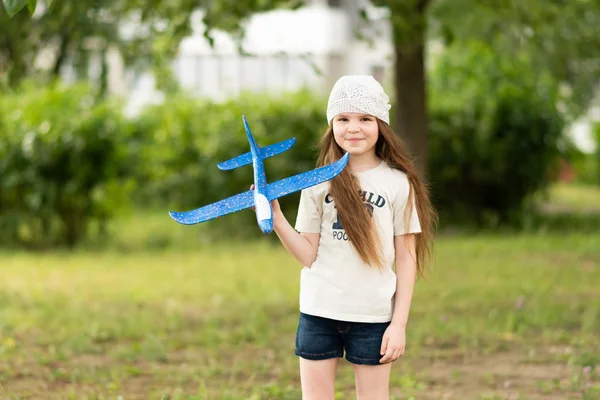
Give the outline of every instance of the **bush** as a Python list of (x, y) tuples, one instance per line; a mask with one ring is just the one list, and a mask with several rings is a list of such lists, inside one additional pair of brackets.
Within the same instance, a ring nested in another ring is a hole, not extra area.
[(593, 131), (593, 138), (595, 142), (596, 146), (595, 153), (596, 158), (595, 169), (595, 174), (596, 178), (595, 182), (596, 184), (600, 184), (600, 122), (595, 122), (592, 129)]
[[(600, 148), (597, 147), (595, 152), (582, 151), (575, 143), (574, 139), (572, 137), (566, 148), (562, 149), (563, 153), (563, 158), (572, 169), (574, 176), (576, 182), (585, 185), (600, 185)], [(591, 123), (591, 132), (592, 140), (600, 144), (600, 124), (596, 123)]]
[[(261, 147), (295, 136), (296, 145), (284, 154), (265, 160), (265, 167), (268, 183), (314, 168), (317, 154), (314, 145), (327, 127), (325, 113), (326, 102), (303, 91), (274, 97), (246, 94), (237, 99), (223, 103), (195, 100), (179, 96), (169, 98), (163, 104), (146, 108), (138, 118), (137, 129), (139, 137), (146, 136), (147, 140), (140, 153), (141, 163), (136, 173), (143, 189), (136, 197), (146, 205), (151, 204), (173, 210), (187, 210), (197, 208), (247, 190), (253, 182), (253, 170), (251, 165), (228, 171), (220, 171), (215, 164), (250, 151), (242, 120), (244, 114), (257, 142)], [(254, 214), (250, 209), (211, 221), (211, 231), (216, 235), (241, 236), (258, 232)], [(295, 221), (299, 196), (298, 192), (280, 199), (281, 206), (290, 221)]]
[[(167, 211), (194, 209), (247, 190), (253, 181), (253, 168), (248, 166), (230, 171), (220, 171), (215, 164), (249, 151), (241, 116), (245, 114), (258, 144), (264, 146), (293, 137), (297, 139), (296, 145), (285, 154), (265, 161), (268, 182), (273, 182), (314, 168), (317, 154), (316, 143), (327, 127), (325, 115), (326, 101), (305, 91), (273, 97), (245, 94), (224, 104), (192, 99), (179, 95), (168, 97), (164, 104), (148, 107), (133, 122), (125, 121), (119, 104), (95, 99), (89, 88), (52, 86), (42, 89), (28, 87), (0, 98), (0, 239), (2, 243), (19, 242), (37, 246), (62, 244), (73, 245), (85, 238), (91, 225), (102, 225), (131, 199), (140, 207), (164, 209), (165, 223), (175, 223), (168, 218)], [(527, 60), (507, 57), (499, 59), (484, 46), (472, 45), (466, 48), (450, 48), (437, 65), (431, 80), (430, 178), (435, 202), (442, 213), (442, 221), (477, 222), (506, 221), (526, 208), (529, 197), (547, 184), (558, 156), (563, 122), (554, 106), (555, 93), (552, 82), (529, 71)], [(246, 210), (210, 222), (211, 236), (228, 238), (255, 235), (259, 232), (253, 211)], [(294, 223), (300, 194), (296, 192), (279, 200), (289, 222)]]
[[(559, 159), (559, 148), (564, 123), (554, 105), (555, 94), (553, 83), (528, 71), (527, 60), (509, 59), (501, 61), (485, 47), (474, 45), (466, 50), (449, 49), (435, 71), (431, 86), (430, 175), (435, 203), (442, 212), (444, 221), (488, 223), (509, 221), (527, 208), (529, 198), (549, 182)], [(296, 146), (284, 155), (266, 161), (266, 173), (270, 182), (314, 168), (317, 140), (327, 127), (324, 115), (326, 99), (316, 98), (305, 91), (291, 95), (269, 97), (245, 94), (240, 98), (220, 104), (181, 97), (167, 99), (166, 103), (148, 108), (139, 118), (138, 130), (151, 138), (143, 149), (144, 159), (138, 172), (146, 190), (140, 197), (170, 209), (187, 210), (205, 205), (248, 189), (253, 180), (251, 166), (229, 171), (219, 171), (215, 164), (250, 150), (240, 117), (244, 113), (259, 144), (266, 145), (295, 136), (298, 140)], [(211, 232), (231, 236), (257, 232), (254, 212), (240, 212), (211, 222)], [(291, 223), (295, 220), (299, 192), (281, 199), (283, 210)]]
[(556, 92), (553, 82), (531, 69), (527, 59), (519, 56), (496, 55), (484, 44), (476, 44), (462, 45), (449, 48), (441, 58), (431, 78), (430, 136), (429, 173), (434, 195), (434, 200), (443, 215), (442, 220), (468, 221), (473, 220), (479, 224), (485, 224), (512, 221), (526, 210), (533, 194), (546, 187), (553, 175), (553, 170), (558, 164), (564, 123), (555, 106)]
[(128, 128), (119, 111), (118, 105), (96, 100), (86, 87), (80, 86), (68, 88), (60, 86), (49, 86), (45, 88), (24, 87), (18, 92), (5, 94), (0, 100), (0, 230), (2, 243), (23, 243), (30, 246), (73, 245), (86, 237), (91, 222), (98, 221), (101, 226), (126, 199), (126, 187), (122, 181), (127, 174), (129, 155), (126, 148)]
[(600, 156), (596, 153), (586, 153), (578, 149), (574, 149), (569, 152), (569, 157), (568, 159), (575, 172), (576, 180), (579, 183), (589, 185), (596, 185), (600, 184)]

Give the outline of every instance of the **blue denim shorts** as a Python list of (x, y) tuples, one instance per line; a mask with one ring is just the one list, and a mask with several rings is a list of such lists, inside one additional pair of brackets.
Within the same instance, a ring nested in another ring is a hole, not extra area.
[(355, 364), (372, 365), (380, 365), (379, 360), (383, 357), (380, 353), (383, 335), (390, 322), (380, 323), (365, 323), (341, 321), (300, 313), (299, 323), (297, 331), (295, 354), (305, 359), (314, 360), (320, 360), (343, 357), (344, 353), (348, 361)]

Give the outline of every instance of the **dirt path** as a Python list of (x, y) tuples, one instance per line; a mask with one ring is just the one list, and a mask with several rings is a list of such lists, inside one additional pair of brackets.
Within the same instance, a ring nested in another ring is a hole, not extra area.
[(527, 356), (517, 352), (500, 353), (463, 360), (436, 361), (423, 366), (423, 372), (416, 375), (426, 383), (426, 389), (414, 393), (414, 398), (420, 400), (464, 400), (468, 399), (487, 400), (523, 400), (554, 399), (558, 400), (575, 399), (600, 399), (600, 382), (597, 369), (573, 367), (565, 363), (549, 362), (526, 362)]

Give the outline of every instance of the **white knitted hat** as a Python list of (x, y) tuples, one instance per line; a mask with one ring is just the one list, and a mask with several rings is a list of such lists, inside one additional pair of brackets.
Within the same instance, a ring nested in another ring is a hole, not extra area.
[(327, 114), (328, 124), (338, 114), (346, 112), (365, 113), (376, 117), (389, 124), (389, 111), (391, 107), (389, 103), (389, 99), (380, 83), (371, 76), (350, 75), (341, 77), (335, 84), (330, 93), (327, 110)]

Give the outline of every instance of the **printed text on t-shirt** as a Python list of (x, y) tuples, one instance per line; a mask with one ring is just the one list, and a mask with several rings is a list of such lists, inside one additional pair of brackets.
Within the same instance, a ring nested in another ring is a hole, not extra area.
[[(380, 195), (371, 192), (363, 191), (359, 191), (361, 198), (371, 217), (373, 216), (374, 205), (379, 208), (383, 207), (386, 203), (385, 198)], [(342, 240), (347, 241), (348, 237), (342, 225), (338, 215), (335, 221), (332, 226), (333, 232), (333, 238), (337, 240)], [(328, 204), (334, 201), (332, 196), (328, 193), (325, 197), (325, 203)]]

